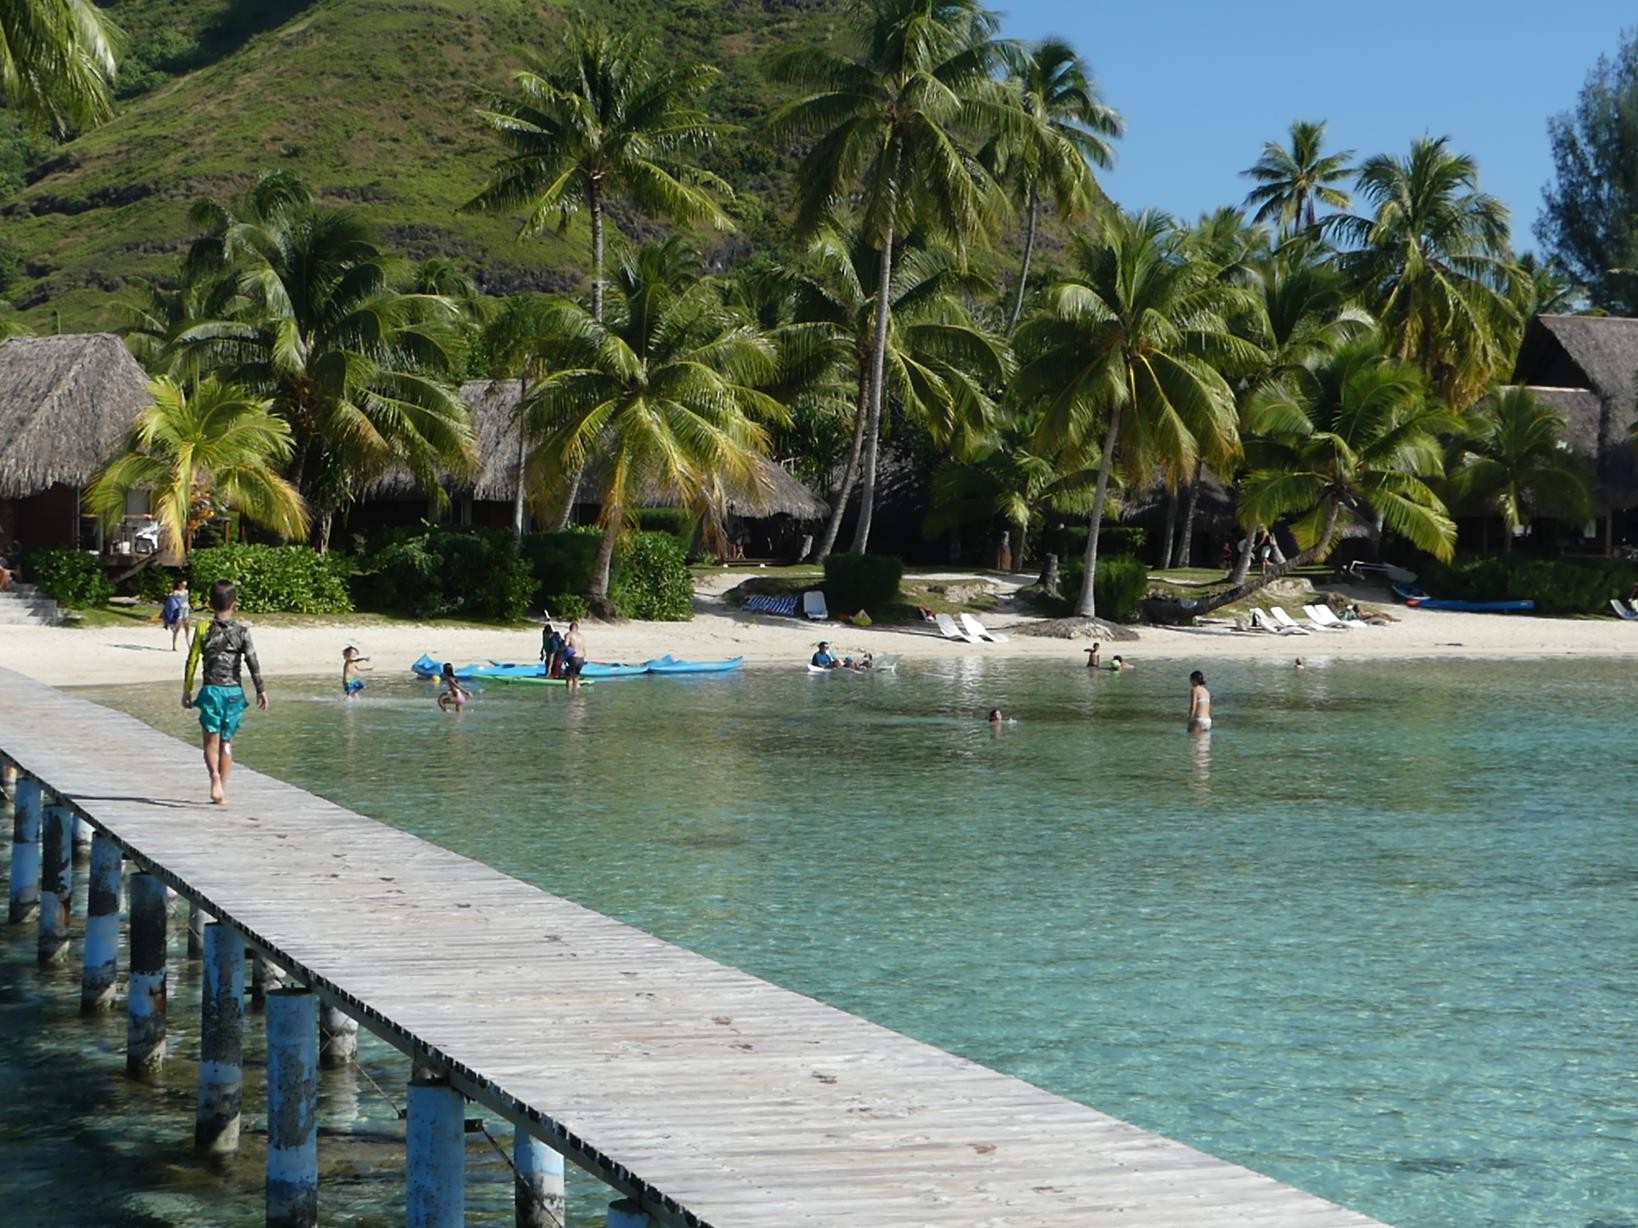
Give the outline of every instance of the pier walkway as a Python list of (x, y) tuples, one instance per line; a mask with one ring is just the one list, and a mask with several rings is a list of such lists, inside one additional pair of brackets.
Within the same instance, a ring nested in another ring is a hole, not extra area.
[[(1026, 1228), (1257, 1225), (1267, 1228), (1357, 1228), (1374, 1220), (690, 952), (282, 782), (238, 766), (228, 809), (204, 805), (205, 778), (198, 751), (128, 717), (0, 669), (0, 753), (122, 848), (127, 861), (162, 879), (315, 991), (463, 1092), (637, 1202), (656, 1224), (750, 1228), (846, 1225), (850, 1228)], [(666, 891), (664, 866), (656, 863), (654, 890)]]

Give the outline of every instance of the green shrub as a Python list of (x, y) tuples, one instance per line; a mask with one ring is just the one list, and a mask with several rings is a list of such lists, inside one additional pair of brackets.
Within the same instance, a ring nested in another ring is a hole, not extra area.
[(113, 594), (113, 587), (98, 556), (80, 551), (61, 549), (29, 551), (24, 561), (24, 580), (34, 584), (63, 605), (76, 608), (93, 608), (103, 606)]
[(1543, 559), (1520, 556), (1477, 556), (1445, 564), (1431, 562), (1421, 568), (1420, 586), (1436, 597), (1478, 601), (1499, 600), (1533, 600), (1538, 614), (1607, 614), (1611, 597), (1624, 597), (1638, 582), (1638, 564), (1616, 560), (1594, 559)]
[(695, 538), (696, 518), (685, 510), (676, 508), (643, 508), (636, 512), (634, 518), (637, 529), (646, 532), (664, 532), (678, 538), (686, 550)]
[(374, 609), (422, 619), (453, 616), (502, 621), (517, 621), (533, 601), (538, 586), (530, 562), (517, 551), (507, 530), (470, 529), (428, 525), (408, 533), (394, 535), (364, 560), (356, 585), (360, 601)]
[[(1134, 556), (1140, 554), (1146, 544), (1146, 530), (1141, 526), (1104, 523), (1099, 530), (1099, 558)], [(1061, 558), (1077, 557), (1084, 558), (1089, 530), (1088, 525), (1064, 526), (1062, 533), (1063, 546), (1059, 553)]]
[(525, 535), (521, 547), (521, 554), (529, 563), (542, 604), (555, 613), (558, 606), (543, 595), (561, 593), (582, 594), (590, 589), (601, 533), (595, 526), (570, 527), (560, 532)]
[[(1131, 617), (1147, 594), (1149, 583), (1147, 564), (1139, 559), (1124, 557), (1099, 557), (1094, 585), (1094, 600), (1098, 619), (1121, 623)], [(1060, 582), (1062, 591), (1071, 606), (1078, 597), (1084, 576), (1084, 561), (1078, 557), (1061, 564)]]
[(240, 610), (249, 613), (340, 614), (354, 610), (346, 580), (352, 568), (350, 560), (341, 555), (320, 553), (310, 547), (297, 545), (235, 544), (196, 550), (191, 557), (189, 569), (190, 585), (197, 601), (207, 601), (210, 587), (217, 580), (228, 579), (237, 585)]
[(145, 601), (159, 601), (171, 591), (179, 571), (154, 564), (150, 564), (129, 577), (119, 581), (115, 589), (122, 595), (132, 596)]
[(550, 614), (553, 619), (558, 620), (566, 619), (571, 620), (586, 618), (590, 616), (590, 607), (584, 598), (577, 593), (565, 592), (549, 595), (542, 603), (542, 608)]
[(685, 545), (676, 537), (666, 532), (640, 532), (626, 534), (618, 544), (612, 564), (609, 597), (614, 608), (622, 617), (661, 621), (686, 621), (692, 618), (693, 579), (688, 569)]
[(833, 614), (850, 614), (862, 610), (881, 610), (896, 600), (903, 572), (903, 562), (895, 556), (848, 553), (828, 555), (824, 563), (824, 588), (827, 604)]

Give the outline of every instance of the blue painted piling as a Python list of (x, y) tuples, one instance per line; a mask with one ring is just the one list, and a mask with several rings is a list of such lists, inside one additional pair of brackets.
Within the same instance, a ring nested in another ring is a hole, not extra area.
[(93, 844), (95, 829), (83, 816), (76, 814), (72, 826), (73, 861), (82, 866), (88, 862)]
[(519, 1127), (515, 1132), (513, 1154), (515, 1173), (515, 1220), (517, 1228), (556, 1228), (565, 1223), (564, 1161), (562, 1155)]
[(407, 1197), (407, 1228), (463, 1228), (465, 1221), (465, 1099), (444, 1081), (416, 1079), (409, 1084), (406, 1139)]
[(266, 1204), (268, 1228), (315, 1228), (318, 1222), (317, 1100), (317, 998), (305, 989), (275, 989), (266, 995), (268, 1122)]
[(130, 879), (130, 963), (128, 981), (127, 1074), (142, 1078), (162, 1065), (166, 1055), (167, 970), (167, 916), (165, 883), (150, 873), (136, 873)]
[(328, 1003), (321, 1005), (319, 1016), (320, 1066), (327, 1069), (343, 1067), (349, 1064), (356, 1055), (358, 1045), (359, 1023), (339, 1007)]
[(243, 1096), (243, 1034), (245, 978), (245, 942), (234, 929), (215, 921), (206, 927), (203, 940), (203, 971), (201, 993), (201, 1053), (195, 1139), (196, 1150), (204, 1154), (226, 1154), (238, 1148)]
[(54, 966), (67, 960), (69, 944), (69, 922), (72, 898), (72, 813), (66, 806), (54, 804), (46, 808), (43, 839), (43, 872), (41, 877), (37, 950), (40, 967)]
[(119, 937), (119, 914), (122, 890), (122, 855), (119, 846), (107, 835), (97, 832), (92, 845), (87, 912), (84, 936), (81, 1012), (88, 1014), (107, 1011), (113, 1006), (116, 992)]
[(14, 802), (13, 846), (10, 871), (8, 923), (14, 925), (23, 924), (38, 912), (40, 889), (41, 790), (38, 781), (24, 775), (18, 778), (13, 792)]

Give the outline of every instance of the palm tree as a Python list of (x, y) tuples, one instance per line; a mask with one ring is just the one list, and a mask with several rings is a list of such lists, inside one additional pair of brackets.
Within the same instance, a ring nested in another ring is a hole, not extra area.
[(1398, 359), (1415, 361), (1427, 376), (1430, 388), (1453, 408), (1461, 411), (1503, 375), (1516, 348), (1529, 285), (1512, 262), (1506, 207), (1496, 198), (1480, 191), (1474, 159), (1449, 151), (1447, 138), (1415, 140), (1406, 159), (1382, 155), (1368, 159), (1359, 169), (1358, 192), (1372, 215), (1343, 214), (1327, 220), (1344, 243), (1342, 260), (1367, 308), (1377, 317), (1386, 346)]
[(984, 152), (984, 160), (1014, 192), (1025, 208), (1026, 233), (1016, 295), (1007, 327), (1015, 327), (1023, 311), (1030, 268), (1037, 239), (1042, 193), (1046, 194), (1061, 214), (1071, 218), (1083, 216), (1095, 205), (1098, 195), (1090, 167), (1109, 168), (1115, 159), (1111, 141), (1123, 135), (1124, 119), (1098, 95), (1089, 67), (1067, 41), (1048, 37), (1014, 58), (1008, 84), (1027, 123), (1016, 132), (996, 140)]
[(1591, 501), (1583, 467), (1564, 444), (1566, 420), (1525, 388), (1509, 387), (1494, 393), (1464, 418), (1465, 431), (1456, 444), (1458, 458), (1450, 477), (1456, 501), (1500, 514), (1506, 529), (1504, 551), (1511, 552), (1514, 535), (1537, 514), (1548, 514), (1580, 524), (1591, 518)]
[(1254, 222), (1262, 223), (1276, 221), (1282, 236), (1291, 236), (1302, 230), (1313, 230), (1318, 223), (1316, 203), (1323, 203), (1335, 209), (1347, 209), (1351, 203), (1348, 193), (1337, 185), (1349, 174), (1352, 149), (1330, 154), (1323, 153), (1325, 122), (1299, 121), (1291, 123), (1289, 148), (1272, 141), (1265, 143), (1260, 159), (1241, 174), (1259, 183), (1246, 197), (1246, 206), (1255, 206)]
[(680, 222), (708, 222), (722, 229), (730, 225), (718, 202), (732, 193), (726, 182), (687, 161), (687, 156), (710, 146), (720, 131), (694, 104), (717, 80), (718, 71), (705, 65), (658, 66), (649, 44), (590, 26), (573, 31), (558, 62), (513, 74), (512, 94), (492, 93), (479, 116), (508, 149), (488, 184), (461, 209), (480, 213), (527, 209), (525, 233), (539, 233), (554, 225), (562, 229), (582, 209), (590, 216), (593, 318), (602, 320), (605, 279), (604, 221), (610, 201), (626, 200), (652, 215)]
[(108, 524), (124, 514), (128, 492), (146, 490), (154, 493), (155, 516), (169, 537), (188, 556), (197, 531), (221, 509), (230, 509), (284, 537), (300, 536), (308, 530), (309, 512), (299, 492), (277, 470), (291, 455), (293, 443), (289, 424), (270, 412), (269, 402), (208, 376), (189, 390), (165, 375), (151, 380), (152, 406), (139, 415), (123, 452), (109, 463), (87, 491), (88, 506)]
[(218, 270), (236, 289), (222, 316), (192, 322), (170, 344), (175, 362), (196, 364), (271, 400), (273, 411), (291, 425), (294, 444), (291, 478), (318, 513), (318, 546), (327, 548), (332, 516), (364, 482), (395, 464), (405, 466), (429, 491), (439, 491), (441, 474), (471, 465), (471, 425), (455, 384), (461, 340), (456, 305), (440, 295), (405, 293), (395, 287), (396, 268), (356, 213), (319, 206), (288, 176), (266, 176), (250, 193), (239, 216), (211, 200), (195, 205), (194, 217), (207, 231), (188, 253), (188, 265), (203, 275)]
[(872, 526), (888, 345), (896, 241), (917, 226), (951, 243), (959, 255), (970, 238), (986, 230), (1005, 209), (1005, 198), (962, 141), (967, 132), (1004, 133), (1022, 130), (1022, 117), (994, 76), (1005, 47), (994, 38), (998, 19), (975, 0), (864, 0), (862, 29), (851, 56), (820, 48), (795, 48), (775, 58), (773, 77), (807, 91), (778, 109), (770, 122), (775, 134), (813, 141), (799, 168), (798, 234), (808, 237), (833, 217), (843, 196), (857, 194), (860, 232), (879, 253), (874, 333), (868, 377), (869, 411), (864, 434), (861, 509), (852, 549), (866, 551)]
[(1245, 294), (1216, 280), (1209, 268), (1184, 260), (1184, 236), (1162, 215), (1146, 212), (1112, 217), (1096, 244), (1080, 238), (1074, 249), (1075, 275), (1047, 289), (1041, 312), (1021, 327), (1017, 346), (1028, 359), (1017, 383), (1021, 402), (1045, 410), (1036, 437), (1047, 448), (1074, 448), (1102, 438), (1082, 589), (1074, 612), (1081, 617), (1095, 617), (1094, 583), (1100, 530), (1113, 469), (1144, 481), (1158, 469), (1172, 486), (1201, 458), (1222, 465), (1239, 452), (1234, 394), (1222, 372), (1256, 361), (1256, 348), (1231, 333), (1227, 315), (1240, 306)]
[[(521, 541), (525, 528), (525, 513), (531, 438), (526, 426), (524, 410), (529, 400), (531, 384), (537, 386), (550, 370), (566, 341), (554, 332), (560, 317), (559, 303), (549, 296), (523, 292), (507, 297), (485, 327), (479, 341), (492, 380), (515, 379), (518, 384), (518, 445), (515, 466), (516, 487), (514, 494), (513, 519), (514, 541)], [(574, 489), (565, 492), (568, 503), (572, 508)]]
[(58, 135), (98, 125), (112, 116), (109, 87), (116, 73), (115, 55), (121, 35), (110, 19), (89, 0), (0, 0), (0, 101), (33, 125), (48, 127)]
[[(910, 234), (899, 246), (890, 285), (884, 378), (906, 417), (923, 425), (940, 451), (969, 449), (987, 434), (997, 412), (991, 390), (1000, 387), (1013, 368), (1006, 344), (974, 322), (956, 291), (972, 284), (953, 251)], [(827, 225), (814, 236), (802, 262), (791, 271), (796, 319), (829, 326), (844, 346), (844, 364), (856, 392), (852, 438), (827, 524), (813, 557), (821, 562), (834, 548), (843, 516), (859, 474), (871, 413), (871, 376), (877, 317), (873, 290), (879, 287), (880, 253), (858, 232)]]
[(1327, 556), (1348, 520), (1373, 534), (1389, 529), (1442, 560), (1452, 556), (1456, 526), (1430, 482), (1444, 472), (1439, 434), (1457, 429), (1457, 420), (1425, 394), (1423, 379), (1415, 366), (1384, 354), (1376, 337), (1351, 341), (1315, 365), (1306, 379), (1281, 379), (1256, 392), (1248, 406), (1247, 474), (1241, 484), (1241, 519), (1246, 525), (1271, 525), (1288, 516), (1300, 552), (1267, 575), (1212, 598), (1212, 607), (1236, 600), (1287, 571)]
[(1529, 281), (1529, 302), (1520, 313), (1526, 322), (1538, 314), (1574, 314), (1586, 300), (1586, 292), (1556, 258), (1542, 259), (1532, 252), (1526, 252), (1517, 257), (1516, 263), (1520, 276)]
[(621, 263), (609, 316), (603, 323), (579, 304), (560, 299), (554, 331), (568, 340), (561, 366), (546, 376), (532, 395), (526, 411), (542, 457), (551, 476), (578, 474), (595, 455), (603, 529), (589, 597), (596, 609), (606, 609), (613, 552), (630, 510), (658, 493), (694, 505), (729, 481), (742, 485), (755, 480), (755, 466), (767, 439), (758, 420), (782, 417), (784, 408), (759, 388), (778, 375), (775, 346), (740, 313), (725, 306), (716, 286), (702, 279), (677, 280), (674, 265), (681, 246), (675, 238), (662, 247), (646, 246)]

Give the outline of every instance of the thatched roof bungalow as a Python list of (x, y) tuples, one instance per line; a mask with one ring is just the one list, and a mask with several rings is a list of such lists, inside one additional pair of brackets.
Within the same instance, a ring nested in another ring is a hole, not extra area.
[(12, 338), (0, 344), (0, 531), (32, 548), (90, 545), (95, 533), (94, 523), (80, 516), (80, 492), (118, 450), (138, 413), (150, 404), (147, 375), (119, 338), (111, 334), (77, 334)]

